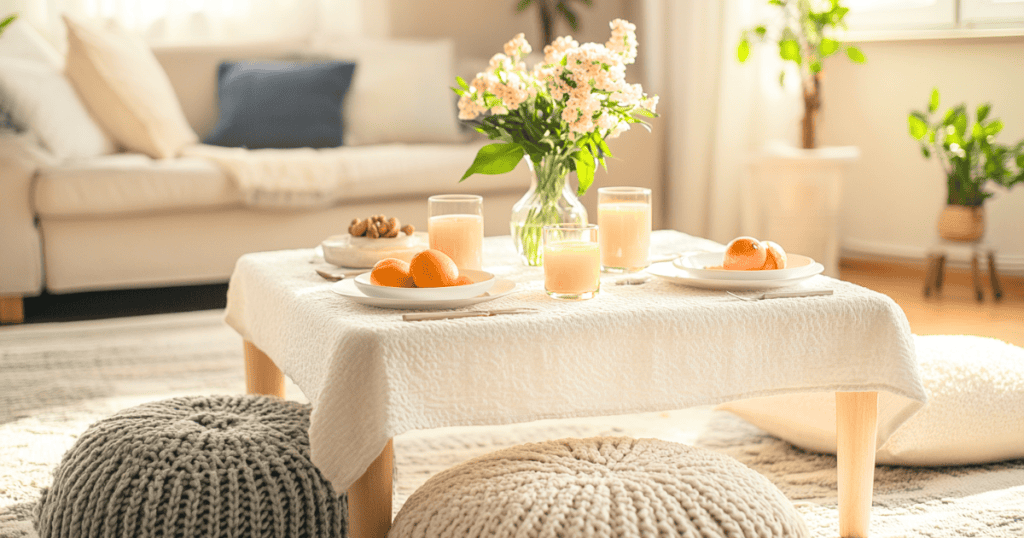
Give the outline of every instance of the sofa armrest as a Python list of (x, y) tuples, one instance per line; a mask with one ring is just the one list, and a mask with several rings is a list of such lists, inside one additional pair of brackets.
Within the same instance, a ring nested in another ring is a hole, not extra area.
[(40, 148), (29, 135), (0, 132), (0, 296), (32, 296), (40, 294), (43, 288), (41, 237), (36, 226), (32, 200), (32, 189), (34, 177), (40, 167), (54, 164), (53, 158)]

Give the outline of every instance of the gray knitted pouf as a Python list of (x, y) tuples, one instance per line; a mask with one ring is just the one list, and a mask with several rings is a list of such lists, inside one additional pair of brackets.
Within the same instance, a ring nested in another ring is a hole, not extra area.
[(36, 527), (41, 538), (138, 537), (344, 537), (347, 503), (311, 463), (308, 436), (309, 406), (260, 396), (178, 397), (127, 409), (91, 426), (65, 455), (56, 472), (53, 485), (43, 493), (36, 512)]
[(810, 532), (788, 499), (767, 479), (733, 459), (711, 451), (653, 439), (593, 438), (589, 439), (567, 439), (508, 448), (462, 463), (431, 478), (407, 500), (395, 521), (388, 538), (449, 537), (574, 536), (599, 537), (679, 536), (698, 537), (808, 537)]

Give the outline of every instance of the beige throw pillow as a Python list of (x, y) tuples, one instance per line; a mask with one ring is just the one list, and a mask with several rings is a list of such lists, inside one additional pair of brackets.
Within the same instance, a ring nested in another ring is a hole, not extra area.
[(155, 158), (175, 157), (182, 147), (198, 142), (197, 136), (188, 123), (166, 74), (147, 45), (139, 38), (121, 29), (105, 30), (64, 16), (68, 31), (67, 75), (93, 115), (118, 143), (129, 150), (140, 152)]

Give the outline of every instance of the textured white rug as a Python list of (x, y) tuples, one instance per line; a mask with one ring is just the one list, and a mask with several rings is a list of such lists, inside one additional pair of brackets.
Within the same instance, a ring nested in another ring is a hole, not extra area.
[[(30, 516), (40, 488), (50, 483), (52, 470), (64, 452), (91, 423), (115, 411), (147, 401), (188, 394), (238, 393), (244, 391), (240, 337), (222, 323), (220, 310), (100, 321), (0, 328), (0, 537), (35, 537)], [(537, 422), (512, 426), (451, 428), (413, 432), (397, 438), (398, 486), (395, 506), (396, 512), (410, 493), (432, 475), (458, 462), (505, 446), (548, 439), (613, 434), (656, 438), (702, 446), (730, 455), (768, 477), (793, 501), (816, 538), (837, 537), (835, 457), (803, 452), (726, 413), (700, 408), (666, 413)], [(947, 468), (877, 467), (871, 536), (949, 538), (966, 536), (999, 538), (1024, 536), (1024, 460), (991, 465)], [(302, 392), (289, 384), (288, 398), (303, 400)]]

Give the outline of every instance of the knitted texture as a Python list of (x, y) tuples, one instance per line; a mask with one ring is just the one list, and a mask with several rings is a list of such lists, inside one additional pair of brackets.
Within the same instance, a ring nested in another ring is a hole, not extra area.
[(344, 537), (347, 504), (311, 463), (308, 434), (310, 408), (296, 403), (258, 396), (177, 397), (124, 410), (89, 427), (64, 457), (55, 474), (53, 485), (43, 493), (36, 512), (36, 527), (41, 538), (146, 537)]
[(765, 478), (730, 457), (702, 449), (654, 439), (618, 438), (569, 439), (512, 447), (462, 463), (431, 478), (407, 500), (396, 519), (388, 538), (549, 536), (554, 537), (651, 537), (655, 536), (792, 538), (809, 537), (808, 529), (788, 499)]

